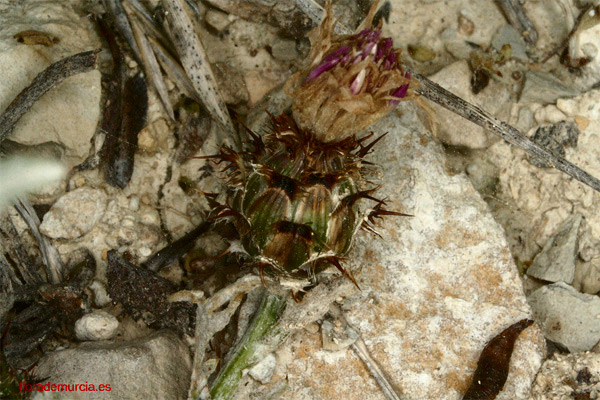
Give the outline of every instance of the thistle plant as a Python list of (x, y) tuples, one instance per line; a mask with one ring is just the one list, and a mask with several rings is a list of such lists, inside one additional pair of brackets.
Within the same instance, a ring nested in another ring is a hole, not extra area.
[[(217, 208), (214, 219), (231, 219), (240, 234), (242, 245), (250, 257), (250, 262), (259, 274), (280, 278), (316, 281), (318, 273), (333, 265), (356, 284), (350, 272), (342, 266), (341, 259), (350, 249), (359, 229), (373, 230), (375, 219), (387, 215), (407, 215), (385, 209), (385, 201), (374, 196), (377, 188), (367, 182), (371, 164), (364, 159), (381, 137), (373, 138), (371, 133), (358, 138), (359, 133), (384, 115), (400, 101), (412, 95), (410, 74), (401, 66), (400, 51), (395, 49), (391, 38), (383, 38), (380, 27), (369, 27), (352, 36), (333, 36), (333, 21), (329, 12), (322, 25), (311, 33), (312, 48), (309, 67), (293, 76), (288, 83), (287, 90), (293, 98), (292, 113), (273, 117), (270, 129), (262, 136), (249, 132), (251, 139), (245, 151), (239, 152), (224, 146), (215, 158), (222, 166), (232, 191), (227, 203)], [(213, 383), (211, 393), (212, 399), (226, 399), (232, 396), (244, 370), (260, 360), (255, 353), (258, 343), (271, 337), (276, 330), (277, 316), (286, 306), (280, 295), (268, 291), (246, 333)]]

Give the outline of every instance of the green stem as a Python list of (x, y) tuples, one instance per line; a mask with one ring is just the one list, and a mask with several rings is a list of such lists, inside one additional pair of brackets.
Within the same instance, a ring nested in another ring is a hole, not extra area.
[[(227, 363), (220, 372), (213, 383), (210, 393), (213, 400), (226, 400), (231, 398), (234, 394), (242, 378), (243, 371), (249, 368), (255, 363), (259, 361), (265, 354), (265, 343), (278, 335), (281, 340), (283, 337), (277, 328), (281, 312), (284, 310), (286, 302), (282, 296), (265, 291), (261, 302), (254, 316), (243, 337), (233, 350), (232, 355)], [(267, 346), (270, 350), (272, 352), (272, 346)], [(279, 342), (279, 340), (272, 340), (272, 342)]]

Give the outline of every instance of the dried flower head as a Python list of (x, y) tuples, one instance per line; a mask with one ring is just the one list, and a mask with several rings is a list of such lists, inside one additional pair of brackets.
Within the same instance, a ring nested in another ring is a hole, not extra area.
[(294, 98), (292, 108), (294, 118), (302, 129), (312, 132), (315, 138), (323, 142), (339, 142), (363, 130), (390, 111), (400, 100), (408, 97), (411, 84), (410, 73), (404, 70), (401, 61), (401, 51), (393, 48), (393, 39), (382, 37), (381, 26), (370, 27), (374, 8), (366, 19), (369, 26), (356, 34), (347, 36), (338, 36), (333, 34), (334, 22), (328, 6), (327, 15), (321, 26), (312, 31), (310, 35), (312, 48), (310, 58), (310, 68), (295, 75), (288, 84), (288, 92)]

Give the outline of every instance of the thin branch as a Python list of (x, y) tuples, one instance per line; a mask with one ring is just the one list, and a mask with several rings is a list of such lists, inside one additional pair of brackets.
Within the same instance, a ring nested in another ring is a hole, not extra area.
[(22, 91), (11, 103), (0, 117), (0, 144), (4, 141), (12, 131), (16, 123), (31, 107), (38, 99), (52, 88), (68, 77), (80, 73), (87, 72), (96, 68), (97, 60), (97, 55), (101, 50), (93, 50), (80, 53), (70, 56), (52, 64), (38, 75), (29, 86)]

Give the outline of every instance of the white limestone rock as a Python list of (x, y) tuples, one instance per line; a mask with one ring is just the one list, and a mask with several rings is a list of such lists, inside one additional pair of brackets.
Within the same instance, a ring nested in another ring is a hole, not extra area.
[(117, 318), (103, 310), (97, 310), (85, 315), (75, 322), (75, 334), (78, 339), (84, 341), (89, 341), (106, 340), (111, 339), (116, 335), (119, 324)]
[(43, 220), (40, 226), (40, 231), (47, 236), (53, 238), (72, 239), (80, 237), (91, 231), (103, 216), (106, 209), (107, 201), (107, 196), (104, 190), (83, 187), (69, 192), (58, 199), (48, 212), (44, 216)]

